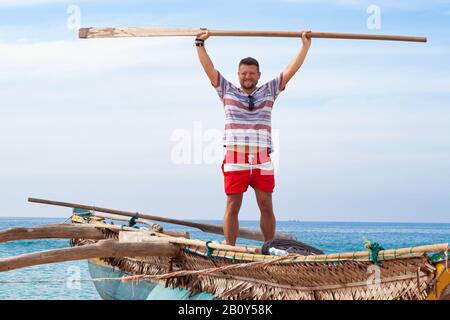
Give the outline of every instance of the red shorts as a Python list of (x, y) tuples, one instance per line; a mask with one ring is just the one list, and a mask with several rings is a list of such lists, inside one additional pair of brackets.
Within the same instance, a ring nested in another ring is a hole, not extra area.
[(272, 163), (269, 153), (266, 151), (258, 153), (246, 153), (227, 150), (225, 157), (222, 164), (222, 170), (224, 177), (225, 194), (232, 194), (243, 193), (247, 191), (249, 185), (255, 189), (265, 192), (273, 192), (275, 185), (273, 164)]

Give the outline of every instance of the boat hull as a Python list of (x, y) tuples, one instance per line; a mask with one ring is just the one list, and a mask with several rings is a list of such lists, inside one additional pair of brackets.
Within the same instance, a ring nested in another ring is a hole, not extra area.
[[(94, 281), (95, 288), (103, 300), (213, 300), (214, 296), (205, 292), (199, 293), (192, 295), (191, 291), (181, 288), (173, 288), (167, 287), (163, 284), (156, 282), (145, 280), (125, 282), (118, 280), (116, 281)], [(105, 278), (120, 278), (124, 276), (129, 276), (129, 274), (121, 271), (105, 263), (99, 259), (88, 259), (88, 268), (92, 279)]]

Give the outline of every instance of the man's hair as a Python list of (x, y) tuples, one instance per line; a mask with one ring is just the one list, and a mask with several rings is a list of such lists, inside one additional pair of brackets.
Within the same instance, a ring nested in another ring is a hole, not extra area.
[(242, 65), (255, 65), (257, 68), (259, 72), (259, 64), (257, 60), (251, 57), (247, 57), (247, 58), (242, 59), (239, 64), (239, 68)]

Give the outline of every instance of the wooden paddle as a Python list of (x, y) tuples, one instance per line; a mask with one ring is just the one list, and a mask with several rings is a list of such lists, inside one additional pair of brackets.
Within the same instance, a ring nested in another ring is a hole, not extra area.
[[(79, 28), (79, 38), (102, 38), (125, 37), (150, 37), (173, 36), (195, 36), (202, 32), (202, 28), (170, 28), (148, 27), (111, 28), (94, 28)], [(346, 39), (369, 40), (405, 41), (412, 42), (427, 42), (427, 37), (405, 36), (390, 35), (368, 34), (334, 33), (318, 32), (310, 32), (306, 35), (311, 38)], [(224, 36), (247, 37), (292, 37), (297, 38), (302, 36), (302, 32), (298, 31), (252, 31), (238, 30), (234, 31), (222, 30), (209, 30), (210, 36)]]
[[(145, 214), (130, 212), (87, 205), (40, 199), (32, 198), (28, 198), (29, 203), (30, 202), (60, 206), (74, 208), (80, 208), (82, 209), (113, 214), (131, 217), (137, 216), (141, 218), (163, 222), (196, 228), (204, 232), (223, 235), (223, 225), (218, 225), (208, 224), (162, 217)], [(260, 241), (264, 241), (264, 238), (261, 232), (257, 230), (240, 228), (238, 233), (238, 237)], [(274, 236), (277, 238), (295, 240), (295, 237), (287, 233), (278, 233)]]

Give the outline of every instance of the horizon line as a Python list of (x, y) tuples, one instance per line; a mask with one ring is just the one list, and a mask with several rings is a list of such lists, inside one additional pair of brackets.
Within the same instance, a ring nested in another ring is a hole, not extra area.
[[(410, 224), (450, 224), (450, 221), (443, 222), (429, 221), (386, 221), (354, 220), (310, 220), (288, 219), (280, 219), (276, 222), (301, 222), (299, 223), (305, 222), (324, 223), (328, 222), (339, 223), (387, 223)], [(41, 216), (37, 217), (21, 216), (16, 217), (12, 216), (0, 216), (0, 219), (67, 219), (71, 217), (55, 217)], [(186, 221), (223, 221), (223, 219), (189, 219)], [(240, 222), (260, 222), (257, 220), (239, 219)], [(171, 222), (166, 224), (172, 224)], [(164, 223), (163, 221), (159, 223)], [(172, 225), (177, 225), (176, 223)]]

